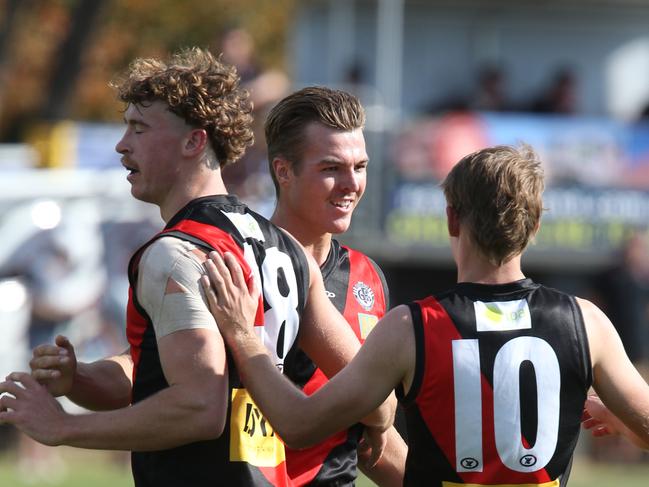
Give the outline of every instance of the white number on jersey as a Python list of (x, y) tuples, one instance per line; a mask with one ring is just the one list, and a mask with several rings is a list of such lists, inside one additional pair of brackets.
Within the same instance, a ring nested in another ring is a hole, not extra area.
[[(263, 277), (263, 287), (254, 253), (251, 245), (247, 241), (244, 245), (244, 256), (252, 271), (256, 286), (263, 289), (264, 300), (270, 308), (264, 312), (264, 326), (254, 327), (257, 333), (269, 351), (277, 367), (282, 370), (285, 357), (296, 339), (299, 327), (297, 280), (291, 259), (288, 255), (275, 247), (267, 248), (265, 257), (261, 266)], [(280, 282), (286, 285), (286, 289), (280, 289)]]
[[(503, 345), (495, 357), (493, 375), (493, 394), (494, 426), (496, 449), (503, 464), (514, 471), (523, 472), (533, 472), (545, 467), (554, 454), (558, 439), (560, 407), (560, 371), (557, 357), (551, 346), (541, 338), (525, 336), (512, 339)], [(456, 471), (461, 472), (478, 472), (483, 470), (483, 439), (481, 379), (481, 370), (478, 339), (462, 339), (452, 341), (454, 384), (456, 449)], [(533, 365), (536, 378), (538, 416), (536, 440), (533, 447), (528, 448), (522, 443), (520, 391), (520, 367), (525, 360)]]

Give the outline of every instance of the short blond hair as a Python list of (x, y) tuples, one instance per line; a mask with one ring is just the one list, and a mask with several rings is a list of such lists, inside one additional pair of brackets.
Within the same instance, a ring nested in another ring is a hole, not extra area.
[(462, 224), (469, 230), (472, 239), (483, 254), (493, 265), (501, 265), (523, 252), (538, 229), (543, 209), (542, 204), (542, 194), (544, 187), (544, 175), (540, 160), (532, 148), (526, 144), (519, 147), (499, 146), (484, 149), (466, 156), (455, 165), (442, 184), (447, 203), (454, 210)]
[(236, 162), (254, 141), (252, 129), (252, 104), (249, 99), (249, 93), (239, 87), (239, 77), (235, 68), (222, 62), (213, 56), (209, 51), (194, 47), (182, 50), (174, 54), (166, 61), (152, 58), (139, 58), (133, 61), (125, 73), (111, 82), (111, 86), (116, 89), (120, 100), (130, 104), (139, 104), (162, 101), (168, 105), (170, 111), (185, 120), (189, 125), (206, 130), (218, 162), (221, 167)]

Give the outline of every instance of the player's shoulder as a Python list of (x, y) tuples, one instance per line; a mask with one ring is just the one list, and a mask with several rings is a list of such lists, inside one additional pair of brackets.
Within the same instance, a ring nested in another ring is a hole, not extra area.
[(605, 314), (596, 304), (592, 302), (587, 299), (574, 296), (574, 299), (581, 312), (585, 322), (588, 326), (589, 323), (599, 326), (606, 325), (606, 322), (610, 322)]
[(186, 261), (192, 265), (198, 264), (197, 260), (194, 255), (194, 253), (198, 247), (194, 243), (172, 236), (161, 236), (155, 240), (144, 250), (140, 263), (140, 272), (150, 276), (161, 275), (169, 275), (179, 261)]

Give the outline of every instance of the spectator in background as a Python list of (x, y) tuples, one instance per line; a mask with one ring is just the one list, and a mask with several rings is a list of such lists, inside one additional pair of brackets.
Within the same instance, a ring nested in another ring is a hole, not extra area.
[(222, 53), (222, 60), (226, 63), (236, 67), (242, 84), (247, 82), (257, 77), (260, 73), (260, 69), (255, 58), (253, 37), (244, 29), (236, 27), (225, 30), (221, 38), (220, 45), (220, 50)]
[(577, 80), (574, 71), (570, 68), (561, 68), (556, 73), (551, 84), (547, 88), (532, 104), (530, 108), (532, 112), (538, 113), (557, 114), (563, 114), (568, 115), (577, 113)]
[(507, 111), (512, 109), (507, 100), (504, 73), (500, 67), (493, 65), (489, 65), (482, 68), (478, 77), (478, 86), (471, 105), (472, 109), (480, 111)]
[(363, 85), (367, 83), (365, 69), (360, 59), (357, 59), (350, 63), (347, 67), (344, 72), (343, 79), (343, 83), (350, 89)]
[(266, 216), (270, 216), (274, 202), (274, 190), (271, 182), (267, 164), (266, 144), (264, 138), (263, 121), (269, 108), (289, 91), (290, 82), (286, 74), (278, 69), (263, 69), (256, 59), (254, 40), (248, 31), (241, 28), (230, 28), (221, 37), (220, 46), (223, 61), (236, 67), (241, 76), (241, 87), (249, 91), (253, 107), (253, 130), (255, 142), (245, 153), (238, 163), (224, 168), (223, 179), (229, 191), (246, 200), (251, 208)]

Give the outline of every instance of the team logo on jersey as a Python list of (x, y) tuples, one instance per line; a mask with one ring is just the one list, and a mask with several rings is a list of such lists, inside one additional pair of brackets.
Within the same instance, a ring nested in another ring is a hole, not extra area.
[(474, 308), (476, 319), (476, 328), (478, 332), (491, 331), (496, 331), (519, 330), (531, 328), (531, 320), (529, 306), (526, 300), (522, 300), (493, 302), (484, 302), (478, 301), (474, 302)]
[(325, 290), (325, 292), (328, 298), (332, 299), (336, 297), (336, 294), (327, 290)]
[(520, 464), (525, 467), (530, 467), (534, 466), (537, 462), (537, 457), (531, 454), (528, 454), (523, 456), (520, 460)]
[(372, 309), (375, 301), (374, 293), (372, 289), (364, 283), (362, 281), (358, 281), (353, 287), (353, 294), (356, 299), (363, 309), (368, 311)]
[(479, 465), (479, 461), (471, 457), (464, 457), (460, 462), (461, 465), (467, 470), (472, 470), (476, 469)]

